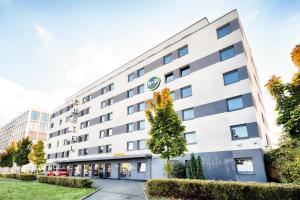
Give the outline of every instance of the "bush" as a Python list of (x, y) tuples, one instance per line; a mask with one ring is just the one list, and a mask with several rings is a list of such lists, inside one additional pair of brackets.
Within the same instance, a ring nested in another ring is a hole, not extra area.
[(175, 178), (186, 178), (186, 169), (185, 165), (179, 162), (180, 161), (176, 161), (174, 162), (173, 163), (173, 168), (172, 166), (171, 176)]
[(282, 200), (286, 199), (293, 200), (300, 200), (300, 186), (295, 185), (268, 183), (232, 182), (228, 181), (215, 181), (201, 180), (179, 179), (152, 179), (147, 182), (147, 191), (150, 196), (158, 197), (162, 197), (184, 199), (194, 199), (217, 200), (247, 200), (251, 199), (260, 200)]
[(0, 174), (0, 177), (7, 178), (11, 178), (16, 179), (16, 174)]
[(23, 173), (19, 174), (16, 174), (16, 179), (22, 180), (25, 181), (31, 181), (36, 180), (36, 175), (32, 174), (28, 174)]
[(78, 188), (91, 188), (92, 186), (92, 182), (89, 178), (71, 177), (63, 177), (51, 176), (53, 177), (47, 176), (38, 176), (37, 178), (39, 182), (44, 183), (59, 185), (64, 186)]

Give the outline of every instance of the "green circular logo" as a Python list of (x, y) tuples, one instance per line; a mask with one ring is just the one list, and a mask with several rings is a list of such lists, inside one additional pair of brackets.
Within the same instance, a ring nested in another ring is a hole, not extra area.
[(152, 91), (158, 88), (160, 84), (161, 81), (159, 77), (155, 76), (153, 77), (152, 77), (148, 80), (147, 85), (148, 90)]

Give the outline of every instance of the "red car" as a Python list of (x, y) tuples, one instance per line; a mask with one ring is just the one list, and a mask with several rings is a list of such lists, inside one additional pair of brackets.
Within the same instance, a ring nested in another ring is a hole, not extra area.
[(55, 169), (55, 170), (48, 173), (48, 176), (69, 176), (69, 171), (68, 173), (67, 169)]

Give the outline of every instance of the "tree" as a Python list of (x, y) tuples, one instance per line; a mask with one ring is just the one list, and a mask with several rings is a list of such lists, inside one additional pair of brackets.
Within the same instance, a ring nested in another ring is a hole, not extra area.
[(191, 159), (188, 161), (187, 166), (187, 174), (188, 178), (193, 179), (205, 179), (203, 173), (202, 166), (202, 162), (200, 156), (197, 156), (197, 160), (194, 154), (193, 152), (191, 155)]
[(282, 83), (281, 77), (273, 75), (266, 85), (269, 92), (274, 99), (276, 103), (275, 109), (278, 113), (277, 121), (276, 121), (278, 125), (282, 125), (285, 134), (286, 134), (293, 139), (300, 139), (300, 45), (297, 45), (293, 50), (291, 54), (292, 60), (295, 64), (298, 70), (294, 75), (290, 83)]
[(9, 168), (13, 167), (13, 162), (14, 164), (13, 158), (14, 160), (14, 155), (16, 147), (16, 143), (14, 142), (12, 142), (10, 146), (6, 148), (6, 150), (1, 154), (0, 155), (0, 167), (7, 167)]
[(31, 151), (28, 156), (29, 160), (36, 166), (37, 170), (38, 173), (39, 171), (40, 166), (46, 163), (44, 148), (44, 142), (40, 140), (37, 143), (32, 145)]
[(153, 96), (153, 100), (149, 100), (147, 103), (149, 108), (145, 110), (146, 117), (151, 126), (150, 133), (149, 131), (150, 138), (148, 141), (148, 146), (152, 153), (159, 154), (162, 159), (167, 159), (167, 163), (165, 167), (165, 172), (166, 170), (168, 177), (172, 170), (171, 166), (170, 159), (175, 157), (182, 156), (187, 149), (185, 139), (183, 133), (185, 129), (178, 115), (175, 111), (173, 107), (173, 101), (168, 88), (164, 88), (161, 92), (154, 92)]
[(20, 172), (21, 174), (21, 169), (23, 165), (25, 165), (29, 163), (29, 159), (28, 156), (31, 150), (32, 141), (31, 141), (28, 136), (27, 138), (23, 138), (22, 140), (18, 141), (17, 146), (15, 153), (14, 160), (18, 167), (19, 166), (20, 168)]

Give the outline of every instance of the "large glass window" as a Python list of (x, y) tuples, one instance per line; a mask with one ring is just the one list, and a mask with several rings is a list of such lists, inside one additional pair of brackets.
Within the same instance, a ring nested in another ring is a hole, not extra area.
[(244, 124), (245, 125), (240, 125), (232, 126), (230, 127), (232, 136), (232, 139), (247, 138), (248, 136), (247, 126)]
[(127, 109), (127, 114), (129, 115), (134, 113), (134, 106), (132, 105), (133, 106), (128, 106)]
[(133, 123), (129, 123), (131, 124), (127, 124), (127, 132), (131, 132), (134, 131), (134, 127)]
[(142, 103), (138, 103), (138, 111), (144, 111), (146, 108), (146, 103), (144, 102), (140, 102)]
[(38, 122), (30, 122), (30, 130), (37, 131), (38, 131), (39, 126), (38, 128)]
[(217, 29), (217, 33), (218, 39), (219, 39), (231, 33), (231, 29), (230, 24), (227, 24)]
[(107, 132), (108, 136), (112, 136), (113, 132), (112, 134), (112, 128), (108, 129), (107, 128)]
[(197, 139), (196, 134), (195, 132), (190, 132), (183, 134), (185, 135), (185, 139), (187, 144), (196, 144), (197, 143)]
[(107, 116), (107, 121), (113, 120), (112, 119), (112, 114), (114, 113), (108, 113)]
[(193, 108), (189, 108), (191, 109), (186, 109), (182, 111), (183, 115), (183, 120), (189, 120), (194, 118), (194, 112)]
[(46, 122), (50, 121), (49, 120), (49, 114), (45, 113), (41, 113), (41, 121)]
[(145, 120), (140, 120), (142, 121), (138, 121), (138, 130), (144, 130), (145, 128)]
[(251, 158), (237, 158), (239, 159), (235, 159), (236, 166), (237, 172), (238, 173), (242, 174), (244, 173), (248, 174), (246, 173), (253, 173), (254, 171), (253, 162)]
[(48, 129), (48, 123), (42, 123), (41, 121), (39, 129), (41, 131), (47, 131)]
[(128, 82), (130, 82), (134, 80), (134, 74), (132, 73), (133, 74), (129, 74), (128, 77)]
[(107, 153), (111, 153), (112, 151), (112, 145), (106, 145), (106, 151)]
[(137, 169), (138, 173), (141, 173), (146, 172), (146, 163), (144, 162), (138, 162), (137, 165)]
[(188, 46), (187, 46), (180, 48), (178, 51), (178, 56), (181, 57), (182, 57), (188, 54)]
[(166, 64), (170, 63), (173, 59), (173, 58), (172, 54), (169, 54), (163, 57), (164, 63), (165, 64)]
[(181, 94), (182, 98), (186, 98), (187, 97), (192, 96), (192, 87), (190, 86), (186, 86), (188, 87), (181, 88)]
[(238, 70), (234, 70), (223, 74), (224, 84), (224, 85), (228, 85), (239, 81), (239, 77)]
[(40, 113), (35, 111), (32, 111), (31, 114), (31, 120), (39, 120), (40, 116)]
[(144, 85), (140, 85), (139, 87), (138, 85), (138, 94), (140, 94), (144, 92)]
[(98, 153), (103, 153), (104, 151), (104, 146), (99, 146), (98, 149)]
[(130, 97), (134, 96), (134, 90), (132, 89), (130, 90), (128, 90), (127, 93), (127, 97), (130, 98)]
[(142, 68), (137, 71), (138, 77), (139, 77), (143, 76), (145, 72), (144, 68)]
[(108, 99), (108, 105), (112, 105), (114, 103), (113, 98), (109, 98), (111, 99)]
[(187, 75), (190, 74), (190, 68), (191, 67), (187, 66), (180, 69), (180, 76), (182, 77)]
[(234, 56), (235, 56), (235, 50), (233, 46), (231, 46), (226, 48), (222, 50), (220, 50), (219, 54), (220, 52), (220, 60), (223, 61), (228, 59)]
[(243, 107), (243, 103), (242, 96), (237, 96), (239, 97), (236, 97), (228, 99), (227, 100), (228, 111), (232, 111), (240, 109), (244, 108)]
[(146, 140), (138, 140), (138, 148), (139, 150), (143, 150), (146, 149)]
[(105, 137), (105, 131), (103, 130), (102, 129), (99, 133), (99, 137), (101, 138)]
[(114, 83), (111, 83), (108, 87), (110, 92), (111, 91), (114, 89)]
[(176, 96), (174, 91), (173, 90), (170, 94), (171, 98), (172, 96), (173, 102), (176, 98)]
[(127, 143), (127, 151), (135, 150), (134, 149), (134, 142), (132, 141), (128, 142)]
[(173, 73), (168, 73), (170, 74), (165, 75), (165, 81), (166, 83), (171, 82), (174, 78), (174, 77)]

